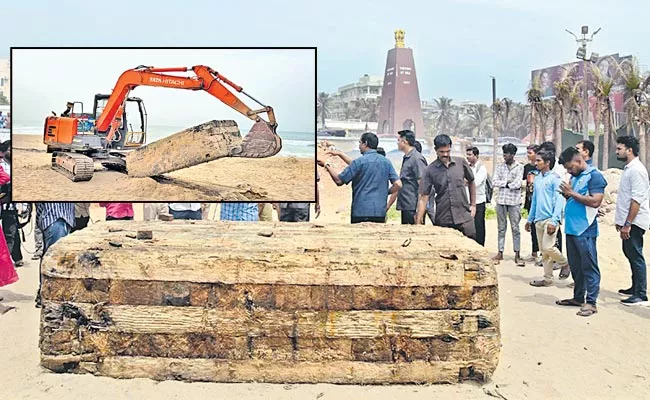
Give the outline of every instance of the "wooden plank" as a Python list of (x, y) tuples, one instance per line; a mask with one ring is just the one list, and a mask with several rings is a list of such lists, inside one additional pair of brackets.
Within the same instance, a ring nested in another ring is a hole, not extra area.
[(57, 370), (81, 373), (97, 373), (104, 376), (119, 378), (151, 378), (155, 380), (173, 380), (219, 382), (301, 383), (314, 383), (318, 382), (339, 384), (456, 383), (461, 381), (461, 370), (472, 371), (465, 379), (485, 380), (490, 377), (494, 370), (490, 364), (480, 360), (450, 361), (427, 362), (422, 360), (409, 363), (378, 363), (351, 361), (333, 361), (325, 363), (312, 362), (246, 361), (227, 361), (215, 359), (190, 359), (134, 357), (107, 357), (95, 362), (83, 362), (81, 357), (64, 357), (42, 356), (42, 365), (57, 367), (65, 359), (68, 363), (67, 370), (61, 367)]
[(231, 150), (242, 144), (242, 139), (239, 129), (235, 121), (231, 120), (219, 121), (215, 120), (195, 126), (156, 141), (127, 153), (126, 162), (129, 176), (136, 177), (142, 177), (155, 176), (207, 162), (221, 158), (230, 156)]
[[(388, 239), (394, 236), (399, 237), (400, 229), (384, 238), (340, 226), (331, 226), (327, 233), (300, 223), (302, 229), (295, 229), (292, 224), (270, 225), (275, 230), (273, 239), (254, 235), (256, 229), (262, 229), (263, 225), (252, 227), (247, 223), (245, 232), (231, 223), (188, 224), (162, 223), (155, 224), (130, 222), (135, 226), (124, 225), (125, 232), (109, 232), (95, 225), (60, 241), (44, 259), (43, 271), (46, 276), (73, 278), (140, 280), (188, 281), (200, 283), (227, 283), (325, 285), (356, 286), (439, 286), (496, 286), (496, 272), (484, 249), (479, 254), (471, 250), (472, 244), (466, 249), (453, 249), (442, 245), (432, 251), (428, 241), (414, 239), (408, 247), (404, 248), (400, 239)], [(126, 238), (129, 230), (152, 230), (157, 240), (142, 241)], [(109, 241), (122, 243), (122, 247), (116, 248), (109, 245)], [(133, 264), (134, 259), (139, 261), (136, 269)], [(448, 260), (452, 256), (459, 260)]]
[[(169, 334), (195, 333), (210, 333), (228, 336), (257, 336), (347, 338), (373, 338), (386, 336), (403, 336), (416, 338), (435, 337), (443, 335), (476, 334), (483, 331), (493, 331), (497, 325), (492, 322), (498, 319), (498, 311), (443, 310), (365, 311), (302, 311), (290, 312), (265, 310), (261, 312), (250, 312), (246, 310), (220, 310), (198, 307), (138, 306), (96, 305), (85, 303), (73, 304), (91, 321), (110, 321), (104, 329), (110, 332)], [(43, 315), (56, 312), (62, 307), (59, 303), (44, 302)]]
[(109, 302), (113, 305), (165, 305), (241, 309), (252, 307), (260, 309), (277, 309), (287, 311), (310, 310), (395, 310), (494, 309), (498, 304), (498, 289), (494, 287), (476, 287), (471, 290), (462, 290), (456, 287), (393, 287), (355, 286), (348, 290), (328, 286), (219, 284), (185, 282), (109, 280), (49, 278), (43, 281), (42, 293), (43, 299), (56, 302), (67, 302), (92, 303)]

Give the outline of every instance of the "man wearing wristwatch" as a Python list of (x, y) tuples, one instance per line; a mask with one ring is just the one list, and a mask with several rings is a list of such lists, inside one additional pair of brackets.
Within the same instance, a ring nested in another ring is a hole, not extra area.
[[(359, 149), (362, 156), (354, 160), (342, 171), (338, 171), (327, 161), (320, 159), (316, 162), (325, 168), (337, 186), (352, 183), (352, 192), (351, 223), (369, 222), (384, 223), (386, 216), (386, 208), (389, 194), (395, 193), (401, 189), (402, 184), (391, 162), (385, 157), (377, 153), (377, 148), (379, 140), (377, 136), (370, 132), (365, 132), (359, 140)], [(389, 181), (392, 186), (389, 188)]]
[(632, 286), (627, 289), (622, 289), (618, 291), (621, 295), (630, 296), (620, 302), (626, 306), (648, 305), (647, 290), (647, 278), (646, 265), (643, 253), (643, 236), (650, 226), (650, 209), (649, 205), (650, 191), (650, 186), (647, 169), (638, 158), (640, 147), (638, 139), (631, 136), (622, 136), (617, 139), (616, 154), (618, 160), (626, 162), (622, 175), (617, 197), (615, 220), (616, 228), (622, 240), (623, 251), (630, 264), (632, 275)]

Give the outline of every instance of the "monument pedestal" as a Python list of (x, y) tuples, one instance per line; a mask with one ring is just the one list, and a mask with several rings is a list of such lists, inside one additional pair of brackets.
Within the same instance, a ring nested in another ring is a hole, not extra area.
[(396, 42), (396, 47), (388, 51), (381, 99), (377, 134), (397, 134), (399, 130), (410, 129), (420, 136), (424, 135), (424, 127), (418, 86), (412, 49), (404, 47), (403, 39), (404, 35), (403, 31), (398, 30), (395, 34)]

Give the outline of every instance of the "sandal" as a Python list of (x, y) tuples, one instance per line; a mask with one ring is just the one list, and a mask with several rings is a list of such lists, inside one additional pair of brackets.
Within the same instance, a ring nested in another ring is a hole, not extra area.
[(515, 261), (516, 266), (523, 267), (525, 267), (526, 264), (524, 260), (516, 256)]
[(590, 316), (596, 313), (597, 313), (597, 308), (591, 304), (587, 304), (581, 308), (580, 311), (578, 311), (576, 315), (586, 317)]
[(560, 280), (564, 280), (570, 277), (570, 269), (569, 265), (565, 265), (567, 266), (563, 266), (560, 272), (559, 277)]
[(577, 301), (571, 298), (571, 299), (558, 300), (554, 303), (556, 303), (556, 305), (565, 306), (572, 306), (583, 307), (584, 309), (584, 303), (580, 302)]

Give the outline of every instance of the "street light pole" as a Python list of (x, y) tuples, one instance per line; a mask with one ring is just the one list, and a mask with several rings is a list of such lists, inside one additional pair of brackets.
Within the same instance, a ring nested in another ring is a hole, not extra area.
[(589, 118), (589, 62), (594, 62), (598, 59), (598, 54), (593, 52), (589, 58), (587, 56), (587, 44), (593, 41), (593, 37), (603, 28), (599, 28), (587, 39), (588, 30), (588, 26), (582, 26), (581, 29), (582, 38), (578, 38), (575, 34), (567, 29), (564, 30), (572, 35), (580, 46), (577, 51), (576, 56), (579, 59), (583, 61), (584, 96), (583, 115), (583, 136), (584, 140), (589, 140), (589, 132), (588, 128)]

